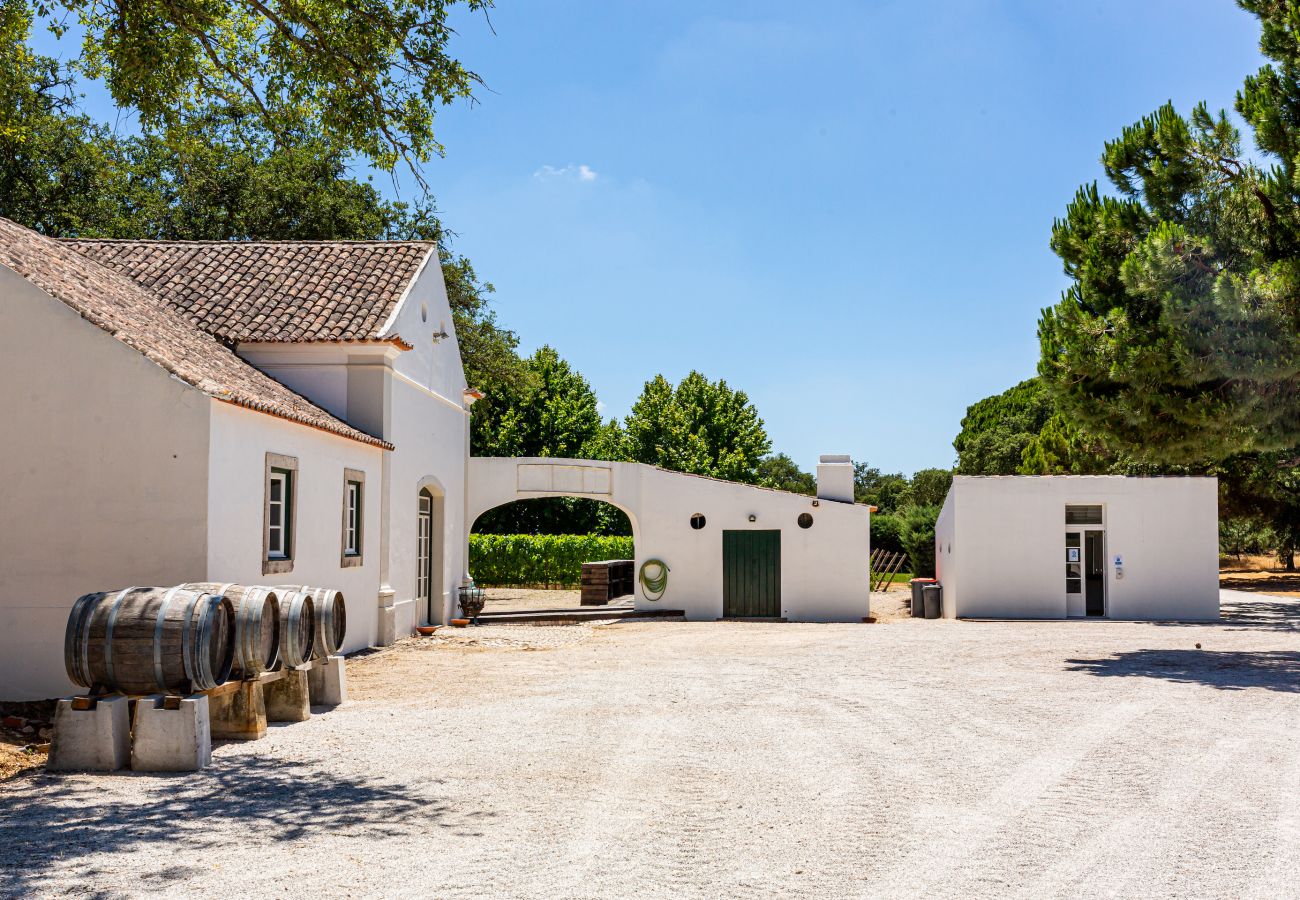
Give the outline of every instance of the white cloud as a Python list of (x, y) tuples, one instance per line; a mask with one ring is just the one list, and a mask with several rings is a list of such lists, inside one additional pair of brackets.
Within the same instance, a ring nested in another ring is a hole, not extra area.
[(585, 164), (570, 164), (563, 167), (556, 167), (549, 165), (544, 165), (534, 172), (534, 177), (541, 179), (555, 179), (560, 178), (584, 182), (595, 182), (599, 176), (597, 172)]

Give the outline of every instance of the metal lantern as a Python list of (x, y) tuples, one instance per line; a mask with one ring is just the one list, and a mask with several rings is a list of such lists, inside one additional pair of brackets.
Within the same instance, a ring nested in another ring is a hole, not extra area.
[(477, 619), (482, 611), (485, 604), (485, 591), (471, 584), (458, 589), (459, 606), (464, 616), (477, 624)]

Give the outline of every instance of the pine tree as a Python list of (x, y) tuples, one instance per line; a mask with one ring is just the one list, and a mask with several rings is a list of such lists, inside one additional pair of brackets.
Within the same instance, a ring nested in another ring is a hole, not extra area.
[(1242, 137), (1223, 112), (1213, 116), (1202, 103), (1185, 119), (1169, 105), (1124, 130), (1120, 138), (1106, 145), (1102, 160), (1114, 196), (1091, 184), (1081, 189), (1053, 230), (1052, 245), (1073, 281), (1058, 305), (1045, 311), (1038, 327), (1042, 349), (1040, 372), (1072, 427), (1082, 428), (1133, 460), (1170, 464), (1201, 464), (1237, 454), (1281, 450), (1300, 444), (1300, 118), (1300, 21), (1290, 3), (1242, 0), (1242, 6), (1259, 17), (1263, 28), (1262, 50), (1273, 62), (1247, 81), (1235, 104), (1272, 166), (1258, 166), (1243, 153)]

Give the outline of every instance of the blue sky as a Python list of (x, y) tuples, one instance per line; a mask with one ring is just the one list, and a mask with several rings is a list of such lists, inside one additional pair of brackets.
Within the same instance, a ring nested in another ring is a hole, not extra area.
[(438, 133), (448, 152), (425, 171), (457, 246), (496, 287), (501, 322), (519, 333), (524, 351), (551, 343), (591, 381), (607, 415), (622, 417), (656, 372), (677, 381), (693, 368), (749, 393), (775, 444), (808, 469), (822, 452), (847, 452), (889, 471), (951, 465), (952, 443), (967, 405), (1035, 373), (1038, 310), (1055, 302), (1066, 281), (1048, 247), (1051, 226), (1080, 184), (1099, 177), (1102, 143), (1169, 98), (1184, 112), (1200, 99), (1228, 107), (1244, 76), (1259, 67), (1256, 21), (1228, 0), (858, 2), (499, 0), (489, 29), (481, 16), (460, 15), (453, 51), (488, 82), (477, 104), (448, 108), (439, 114)]
[(497, 288), (496, 308), (528, 350), (549, 342), (589, 378), (609, 415), (625, 415), (646, 380), (660, 371), (675, 381), (694, 368), (748, 392), (765, 420), (774, 445), (810, 468), (821, 452), (847, 452), (889, 471), (951, 465), (953, 440), (967, 405), (1035, 373), (1038, 310), (1055, 302), (1066, 281), (1048, 246), (1051, 225), (1080, 184), (1098, 177), (1102, 143), (1170, 98), (1184, 111), (1200, 99), (1228, 107), (1244, 76), (1259, 67), (1256, 21), (1226, 0), (1059, 2), (675, 2), (501, 1), (491, 15), (494, 35), (479, 18), (462, 17), (455, 51), (488, 82), (477, 106), (444, 111), (439, 134), (449, 151), (427, 171), (447, 223), (460, 234), (456, 245)]

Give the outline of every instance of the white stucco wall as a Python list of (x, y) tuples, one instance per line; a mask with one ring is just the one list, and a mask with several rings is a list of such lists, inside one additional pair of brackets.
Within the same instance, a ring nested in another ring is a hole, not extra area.
[[(1210, 478), (1133, 478), (1118, 476), (979, 477), (957, 476), (945, 504), (944, 540), (936, 527), (945, 616), (1005, 618), (1066, 618), (1064, 519), (1066, 504), (1103, 505), (1106, 536), (1105, 571), (1107, 617), (1117, 619), (1206, 620), (1219, 618), (1218, 567), (1217, 479)], [(1116, 578), (1115, 556), (1123, 558), (1123, 578)]]
[(237, 352), (267, 373), (362, 430), (391, 442), (397, 448), (387, 455), (373, 496), (383, 496), (379, 594), (375, 601), (395, 607), (395, 632), (405, 634), (429, 617), (424, 603), (416, 600), (418, 496), (423, 486), (442, 496), (441, 561), (433, 619), (444, 623), (451, 616), (456, 590), (464, 574), (465, 480), (469, 418), (463, 395), (466, 384), (440, 266), (434, 254), (385, 323), (384, 336), (406, 342), (412, 349), (399, 349), (395, 344), (241, 344)]
[(63, 645), (67, 616), (76, 598), (85, 593), (137, 585), (168, 585), (188, 580), (205, 568), (209, 399), (4, 267), (0, 267), (0, 480), (4, 484), (0, 532), (0, 700), (42, 699), (69, 694), (75, 689), (64, 672)]
[[(204, 576), (190, 579), (248, 584), (305, 584), (342, 590), (347, 601), (346, 653), (373, 645), (377, 632), (376, 598), (379, 585), (382, 449), (213, 399), (211, 403), (211, 462), (208, 479), (209, 542)], [(291, 573), (262, 574), (266, 453), (296, 457), (298, 464), (296, 479), (295, 556)], [(342, 568), (341, 555), (345, 468), (364, 472), (362, 566)]]
[[(453, 616), (456, 591), (465, 573), (465, 486), (468, 445), (469, 413), (462, 394), (467, 387), (440, 266), (435, 257), (416, 279), (388, 325), (386, 334), (395, 334), (414, 347), (393, 359), (389, 427), (384, 436), (395, 445), (389, 464), (390, 505), (387, 583), (394, 593), (397, 634), (409, 633), (415, 624), (428, 620), (427, 612), (416, 598), (418, 497), (421, 486), (429, 486), (435, 495), (442, 491), (441, 572), (435, 579), (435, 622), (445, 623)], [(449, 337), (435, 339), (441, 331)]]
[[(936, 520), (935, 533), (935, 551), (936, 577), (944, 587), (945, 592), (951, 590), (955, 595), (960, 580), (959, 561), (952, 551), (955, 534), (955, 494), (950, 490)], [(945, 600), (944, 613), (947, 617), (947, 604)]]
[[(670, 568), (668, 591), (657, 602), (647, 598), (638, 584), (635, 601), (638, 609), (683, 609), (689, 619), (712, 620), (723, 616), (722, 532), (726, 530), (779, 530), (781, 534), (781, 615), (793, 621), (859, 621), (869, 614), (869, 511), (866, 507), (675, 473), (640, 464), (574, 460), (474, 458), (470, 460), (471, 522), (485, 511), (513, 500), (552, 496), (583, 496), (612, 503), (628, 514), (633, 526), (637, 571), (647, 558), (662, 559)], [(705, 529), (692, 530), (689, 519), (697, 512), (707, 517)], [(802, 530), (796, 520), (803, 511), (813, 515), (813, 527)]]

